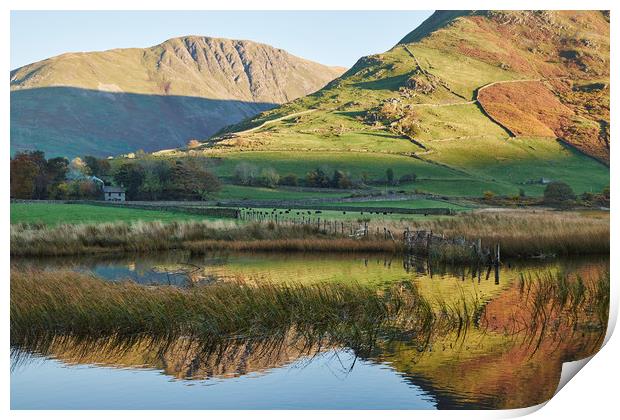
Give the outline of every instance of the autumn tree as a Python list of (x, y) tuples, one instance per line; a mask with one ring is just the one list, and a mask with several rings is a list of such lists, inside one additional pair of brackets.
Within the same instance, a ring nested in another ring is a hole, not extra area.
[(57, 158), (46, 160), (44, 152), (38, 151), (27, 151), (17, 153), (11, 161), (11, 196), (17, 198), (45, 199), (48, 198), (49, 189), (52, 185), (63, 181), (66, 174), (66, 159), (62, 158)]
[(171, 181), (168, 192), (172, 198), (187, 200), (194, 199), (204, 199), (210, 194), (221, 189), (221, 184), (218, 178), (198, 162), (190, 161), (179, 161), (175, 162), (171, 170)]
[(33, 198), (35, 179), (38, 173), (38, 166), (28, 158), (22, 155), (17, 155), (10, 163), (10, 194), (11, 198), (25, 199), (29, 199)]

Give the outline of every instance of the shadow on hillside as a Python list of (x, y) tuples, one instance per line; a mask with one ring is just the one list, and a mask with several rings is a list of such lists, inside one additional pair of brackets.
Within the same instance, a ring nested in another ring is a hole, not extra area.
[(87, 154), (105, 156), (136, 151), (141, 148), (147, 152), (181, 146), (191, 139), (205, 139), (226, 125), (233, 124), (276, 106), (276, 103), (253, 102), (233, 100), (211, 99), (187, 96), (153, 95), (101, 91), (69, 87), (50, 87), (11, 91), (11, 153), (28, 149), (44, 150), (48, 156), (63, 155), (69, 157)]

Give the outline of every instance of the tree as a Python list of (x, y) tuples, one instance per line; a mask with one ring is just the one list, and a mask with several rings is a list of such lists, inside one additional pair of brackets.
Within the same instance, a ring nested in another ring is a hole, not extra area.
[(351, 188), (352, 184), (352, 183), (347, 174), (342, 171), (338, 170), (335, 170), (331, 181), (331, 186), (335, 188), (339, 188), (344, 189)]
[(491, 191), (485, 191), (483, 194), (485, 200), (490, 200), (494, 198), (495, 197), (495, 193)]
[(394, 172), (392, 168), (388, 168), (386, 171), (386, 175), (387, 183), (390, 185), (394, 185)]
[(63, 200), (67, 198), (68, 198), (69, 190), (69, 184), (65, 182), (60, 182), (62, 183), (55, 184), (50, 188), (49, 197), (50, 199), (59, 200)]
[(361, 182), (366, 185), (370, 183), (372, 181), (370, 175), (367, 171), (363, 171), (361, 175)]
[(126, 190), (127, 198), (134, 201), (138, 196), (145, 175), (145, 171), (138, 163), (132, 162), (128, 162), (121, 165), (113, 176), (114, 181), (119, 185), (123, 186)]
[(296, 174), (290, 173), (280, 179), (279, 183), (280, 185), (289, 186), (297, 186), (298, 184), (298, 178)]
[(260, 177), (260, 181), (261, 185), (270, 188), (275, 188), (280, 180), (280, 177), (276, 170), (272, 168), (266, 168), (261, 171)]
[(141, 187), (141, 191), (140, 195), (153, 200), (160, 199), (173, 189), (171, 187), (173, 175), (172, 175), (174, 163), (168, 160), (149, 160), (141, 162), (141, 165), (146, 173)]
[(550, 204), (565, 204), (575, 199), (575, 194), (571, 187), (564, 182), (556, 181), (548, 184), (544, 191), (544, 195), (543, 202)]
[(46, 199), (48, 191), (48, 184), (47, 163), (44, 152), (40, 151), (33, 151), (31, 152), (26, 152), (26, 154), (31, 161), (37, 165), (38, 171), (35, 177), (34, 189), (33, 194), (33, 198), (38, 199)]
[(210, 194), (221, 189), (221, 184), (218, 178), (197, 162), (191, 161), (184, 161), (178, 160), (172, 168), (171, 176), (172, 177), (168, 192), (172, 198), (187, 200), (194, 199), (204, 199)]
[(162, 193), (163, 187), (160, 179), (154, 171), (146, 171), (140, 190), (142, 192), (146, 195), (149, 199), (154, 200), (158, 199)]
[(234, 177), (236, 182), (242, 185), (252, 185), (255, 181), (258, 174), (258, 170), (255, 166), (245, 162), (243, 162), (235, 166)]
[(75, 157), (69, 164), (68, 178), (73, 179), (79, 179), (89, 175), (89, 169), (85, 162), (79, 157)]
[(38, 166), (33, 162), (23, 156), (16, 155), (16, 157), (10, 161), (10, 194), (11, 198), (25, 199), (29, 199), (33, 198), (35, 183), (35, 179), (38, 173)]
[(100, 178), (108, 175), (110, 170), (110, 165), (107, 159), (100, 159), (93, 156), (84, 156), (83, 161), (86, 167), (86, 173), (93, 176)]
[(52, 158), (47, 161), (47, 168), (48, 180), (50, 184), (55, 185), (64, 182), (66, 178), (69, 168), (69, 162), (67, 158), (61, 157), (55, 157), (57, 158)]
[[(12, 173), (12, 179), (14, 179), (16, 193), (25, 194), (28, 188), (32, 187), (31, 192), (29, 197), (23, 197), (21, 198), (47, 199), (48, 185), (47, 163), (44, 152), (40, 151), (27, 151), (17, 153), (12, 161), (12, 169), (16, 170), (15, 176)], [(18, 179), (21, 177), (27, 177), (22, 180)], [(25, 172), (18, 172), (21, 170), (25, 170)]]
[(11, 196), (17, 198), (42, 199), (49, 198), (50, 192), (58, 185), (66, 180), (69, 162), (66, 158), (60, 157), (53, 158), (46, 160), (44, 152), (39, 151), (28, 151), (17, 153), (11, 161)]
[(192, 139), (188, 141), (187, 146), (188, 149), (194, 149), (199, 147), (203, 144), (199, 141), (194, 139)]
[(306, 174), (306, 181), (309, 186), (323, 188), (329, 188), (331, 184), (331, 181), (326, 172), (322, 168), (318, 168)]

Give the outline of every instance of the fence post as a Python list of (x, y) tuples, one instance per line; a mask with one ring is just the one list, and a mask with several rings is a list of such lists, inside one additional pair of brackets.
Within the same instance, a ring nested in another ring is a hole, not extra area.
[(430, 249), (432, 244), (432, 234), (433, 236), (432, 230), (428, 233), (427, 234), (427, 245), (426, 243), (427, 252), (430, 253)]
[(495, 255), (495, 265), (498, 266), (499, 266), (501, 261), (500, 256), (500, 244), (498, 243), (496, 244)]

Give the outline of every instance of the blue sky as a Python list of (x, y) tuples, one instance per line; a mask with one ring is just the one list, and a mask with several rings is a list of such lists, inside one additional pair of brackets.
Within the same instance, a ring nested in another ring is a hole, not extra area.
[(351, 66), (361, 56), (382, 52), (390, 48), (431, 14), (430, 11), (90, 11), (12, 11), (11, 16), (11, 69), (66, 52), (102, 50), (115, 48), (152, 46), (172, 37), (187, 35), (200, 35), (238, 39), (246, 39), (266, 43), (286, 50), (295, 55), (330, 65)]

